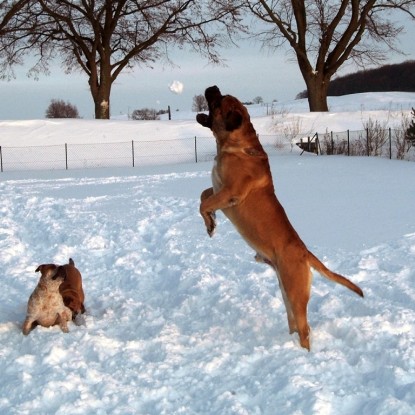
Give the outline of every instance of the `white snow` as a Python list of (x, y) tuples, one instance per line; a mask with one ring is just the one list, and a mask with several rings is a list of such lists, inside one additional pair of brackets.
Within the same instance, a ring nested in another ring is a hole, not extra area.
[(184, 86), (182, 82), (175, 80), (174, 81), (173, 80), (169, 86), (170, 91), (174, 93), (179, 95), (183, 92)]
[[(252, 250), (244, 243), (226, 218), (219, 212), (217, 233), (210, 240), (198, 212), (200, 192), (210, 185), (211, 162), (144, 167), (0, 173), (0, 277), (3, 285), (0, 291), (0, 414), (134, 414), (147, 415), (204, 414), (237, 415), (341, 415), (360, 414), (407, 415), (415, 411), (415, 163), (381, 158), (306, 155), (294, 150), (277, 153), (270, 157), (276, 192), (296, 229), (311, 250), (331, 268), (359, 284), (366, 295), (363, 299), (315, 273), (309, 309), (309, 321), (312, 328), (312, 352), (300, 348), (297, 336), (288, 334), (286, 315), (275, 275), (266, 265), (255, 263)], [(212, 136), (190, 119), (154, 122), (65, 120), (0, 121), (0, 146), (23, 146), (59, 142), (114, 141), (114, 136), (129, 137), (131, 127), (136, 135), (152, 133), (153, 139), (191, 134)], [(35, 328), (26, 338), (21, 331), (28, 298), (40, 278), (34, 271), (40, 263), (65, 263), (71, 256), (83, 275), (87, 311), (84, 325), (69, 324), (69, 334), (62, 333), (59, 328)], [(342, 97), (334, 113), (313, 115), (289, 105), (291, 114), (302, 114), (314, 123), (330, 117), (345, 131), (363, 106), (374, 118), (389, 119), (390, 108), (380, 108), (386, 94), (372, 94), (359, 101), (358, 96)], [(253, 116), (254, 125), (264, 134), (271, 132), (273, 117)], [(394, 94), (398, 107), (409, 94)], [(415, 93), (405, 108), (415, 107)]]

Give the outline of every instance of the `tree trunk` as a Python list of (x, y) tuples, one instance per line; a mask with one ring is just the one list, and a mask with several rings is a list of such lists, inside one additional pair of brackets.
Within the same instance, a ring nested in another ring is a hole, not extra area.
[(99, 67), (94, 64), (90, 65), (91, 71), (89, 79), (90, 90), (94, 101), (95, 111), (95, 119), (110, 119), (110, 96), (112, 83), (111, 80), (111, 73), (108, 65)]
[(95, 119), (109, 119), (110, 117), (110, 111), (109, 94), (105, 99), (100, 93), (98, 99), (94, 98), (95, 110)]
[(306, 82), (308, 98), (309, 106), (311, 112), (328, 112), (327, 94), (330, 81), (329, 77), (325, 76), (320, 76), (314, 72), (303, 77)]

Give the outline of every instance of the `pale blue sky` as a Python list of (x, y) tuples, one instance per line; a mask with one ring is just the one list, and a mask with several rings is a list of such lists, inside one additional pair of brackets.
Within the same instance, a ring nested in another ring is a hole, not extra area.
[[(249, 100), (260, 95), (267, 103), (275, 99), (282, 101), (294, 99), (297, 94), (306, 88), (297, 65), (283, 49), (269, 53), (261, 49), (260, 45), (246, 42), (242, 47), (223, 50), (222, 55), (227, 61), (227, 67), (209, 66), (200, 56), (187, 52), (176, 53), (175, 63), (177, 67), (162, 67), (156, 64), (154, 69), (143, 68), (121, 74), (113, 86), (111, 98), (111, 115), (131, 113), (135, 109), (145, 107), (163, 109), (170, 105), (173, 117), (176, 109), (191, 110), (193, 97), (204, 92), (207, 86), (217, 84), (223, 92), (232, 94), (243, 100)], [(88, 87), (87, 77), (81, 73), (63, 74), (59, 66), (55, 66), (49, 76), (42, 75), (38, 81), (26, 77), (27, 67), (18, 68), (16, 79), (9, 82), (0, 81), (0, 119), (33, 119), (44, 118), (45, 110), (52, 99), (62, 99), (70, 102), (78, 108), (81, 117), (89, 119), (94, 118), (94, 106)], [(415, 58), (415, 22), (408, 22), (406, 34), (402, 35), (400, 46), (407, 56), (391, 54), (389, 63), (395, 63)], [(169, 85), (174, 79), (184, 83), (184, 91), (180, 96), (169, 91)], [(342, 70), (349, 72), (356, 70), (349, 67)]]

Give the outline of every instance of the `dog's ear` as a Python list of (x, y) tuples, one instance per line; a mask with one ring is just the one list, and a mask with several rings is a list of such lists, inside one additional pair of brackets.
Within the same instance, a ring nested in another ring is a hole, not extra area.
[(40, 265), (36, 268), (35, 272), (38, 272), (42, 270), (40, 269), (44, 266), (42, 265)]
[(225, 117), (225, 127), (227, 131), (232, 131), (240, 127), (242, 123), (243, 119), (243, 115), (242, 115), (241, 111), (240, 111), (236, 109), (233, 109), (228, 111)]
[(201, 113), (196, 115), (196, 121), (204, 127), (211, 128), (211, 119), (207, 114)]

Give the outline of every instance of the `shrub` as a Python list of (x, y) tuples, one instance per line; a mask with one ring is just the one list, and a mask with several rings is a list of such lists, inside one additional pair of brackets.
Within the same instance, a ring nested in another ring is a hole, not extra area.
[(45, 117), (48, 118), (79, 118), (79, 114), (76, 106), (62, 100), (52, 99), (51, 102), (46, 110)]
[(367, 149), (368, 155), (375, 156), (381, 156), (382, 154), (383, 147), (388, 140), (388, 135), (387, 122), (380, 123), (378, 120), (374, 121), (370, 118), (364, 123), (364, 127), (366, 131)]
[(131, 118), (134, 120), (158, 120), (160, 119), (159, 112), (154, 109), (148, 108), (145, 108), (141, 109), (137, 109), (132, 112)]
[(411, 122), (406, 130), (406, 139), (413, 142), (414, 140), (415, 142), (415, 109), (413, 108), (412, 107), (412, 112), (411, 114), (413, 118)]
[(208, 109), (208, 104), (204, 96), (205, 95), (199, 94), (201, 95), (195, 95), (193, 98), (192, 111), (197, 112), (207, 111)]

